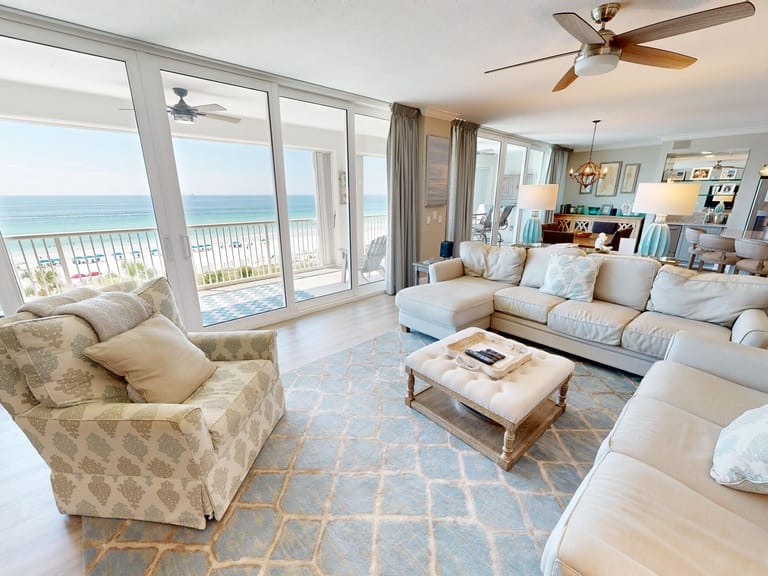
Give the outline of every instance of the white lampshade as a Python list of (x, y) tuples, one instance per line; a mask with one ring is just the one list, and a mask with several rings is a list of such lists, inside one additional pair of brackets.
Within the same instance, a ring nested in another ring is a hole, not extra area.
[(718, 202), (729, 202), (733, 200), (733, 194), (717, 194), (713, 197), (713, 201)]
[(664, 215), (689, 215), (693, 213), (700, 188), (700, 184), (662, 183), (639, 183), (632, 211), (638, 213), (650, 213)]
[(556, 207), (558, 192), (558, 184), (530, 184), (520, 186), (518, 196), (518, 207), (522, 209), (543, 210), (552, 210)]
[(620, 58), (619, 53), (607, 53), (603, 54), (595, 54), (585, 57), (577, 58), (574, 66), (576, 75), (580, 76), (598, 75), (608, 73), (617, 67)]

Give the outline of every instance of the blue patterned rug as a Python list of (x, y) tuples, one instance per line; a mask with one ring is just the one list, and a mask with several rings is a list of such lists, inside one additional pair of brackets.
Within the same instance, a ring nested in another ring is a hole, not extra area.
[(590, 465), (599, 446), (639, 379), (598, 365), (579, 361), (568, 395), (568, 410), (508, 473), (404, 404), (404, 358), (408, 353), (434, 340), (422, 335), (395, 331), (282, 375), (287, 397), (287, 412), (254, 464), (237, 497), (221, 522), (210, 521), (204, 531), (136, 521), (83, 518), (83, 556), (86, 575), (296, 576), (437, 575), (501, 576), (539, 574), (539, 561), (546, 538)]
[[(200, 301), (203, 325), (207, 326), (282, 308), (286, 305), (283, 289), (281, 283), (271, 283), (234, 290), (218, 292), (210, 291), (200, 295)], [(313, 298), (313, 294), (298, 289), (295, 293), (296, 302), (299, 302)]]

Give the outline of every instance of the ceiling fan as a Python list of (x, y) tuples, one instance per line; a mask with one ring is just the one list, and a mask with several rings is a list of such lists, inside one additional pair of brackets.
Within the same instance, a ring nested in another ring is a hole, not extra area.
[(173, 92), (180, 98), (176, 104), (167, 106), (167, 110), (174, 121), (181, 123), (194, 123), (197, 117), (201, 117), (233, 123), (239, 123), (241, 119), (239, 118), (212, 113), (227, 110), (219, 104), (209, 104), (197, 106), (191, 106), (185, 102), (184, 98), (188, 95), (188, 90), (184, 88), (174, 87)]
[(553, 92), (565, 89), (580, 76), (604, 74), (613, 70), (620, 60), (656, 67), (682, 69), (694, 63), (696, 58), (678, 53), (641, 45), (645, 43), (729, 22), (751, 16), (756, 12), (752, 2), (747, 1), (702, 11), (659, 22), (617, 35), (604, 27), (619, 11), (621, 4), (617, 2), (602, 4), (591, 11), (592, 20), (601, 27), (597, 30), (585, 20), (573, 12), (554, 13), (553, 17), (569, 33), (582, 43), (581, 49), (518, 63), (486, 71), (491, 73), (564, 56), (576, 54), (575, 62), (555, 86)]

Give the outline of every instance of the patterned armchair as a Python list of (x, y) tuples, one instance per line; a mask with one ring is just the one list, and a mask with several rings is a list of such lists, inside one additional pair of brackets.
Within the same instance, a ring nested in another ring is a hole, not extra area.
[[(188, 341), (197, 346), (216, 367), (214, 374), (182, 403), (134, 403), (129, 400), (124, 384), (97, 390), (93, 371), (104, 369), (81, 354), (85, 346), (99, 341), (89, 324), (54, 313), (63, 296), (58, 296), (22, 308), (28, 310), (0, 320), (0, 401), (50, 467), (52, 488), (59, 511), (68, 514), (148, 520), (203, 529), (208, 517), (221, 519), (262, 447), (284, 411), (284, 397), (278, 369), (275, 331), (259, 331), (187, 334)], [(170, 288), (163, 278), (149, 282), (133, 292), (183, 330)], [(44, 369), (56, 385), (53, 399), (40, 395), (38, 372), (19, 361), (21, 346), (31, 338), (46, 338), (51, 347), (59, 347), (59, 356), (51, 355), (50, 350), (29, 347), (25, 357), (46, 359)], [(64, 366), (70, 362), (80, 363), (78, 368)], [(39, 316), (47, 316), (43, 330)], [(55, 372), (67, 368), (59, 379)]]

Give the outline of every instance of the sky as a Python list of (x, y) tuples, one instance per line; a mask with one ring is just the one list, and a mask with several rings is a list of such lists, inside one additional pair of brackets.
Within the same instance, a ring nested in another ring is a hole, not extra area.
[[(7, 121), (0, 121), (0, 195), (149, 195), (149, 190), (138, 135), (133, 133), (56, 126)], [(273, 194), (272, 168), (269, 150), (266, 146), (175, 138), (174, 148), (182, 194)], [(286, 149), (284, 156), (288, 194), (314, 194), (314, 182), (311, 152), (304, 150)], [(365, 162), (365, 194), (386, 194), (386, 166), (383, 160)]]

